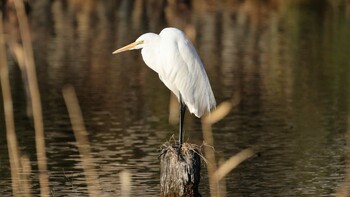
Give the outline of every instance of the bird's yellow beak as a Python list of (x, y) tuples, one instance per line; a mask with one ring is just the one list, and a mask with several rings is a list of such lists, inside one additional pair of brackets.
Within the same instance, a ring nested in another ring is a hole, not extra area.
[(134, 42), (130, 44), (120, 48), (114, 51), (112, 54), (116, 54), (122, 52), (133, 49), (135, 46), (139, 44), (139, 42)]

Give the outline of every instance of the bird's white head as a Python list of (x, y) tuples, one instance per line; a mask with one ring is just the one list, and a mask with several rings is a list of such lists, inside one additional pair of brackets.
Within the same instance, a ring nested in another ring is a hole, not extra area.
[(140, 36), (140, 37), (136, 39), (136, 41), (130, 44), (120, 48), (114, 51), (112, 54), (115, 54), (130, 50), (139, 49), (143, 49), (146, 44), (150, 44), (154, 39), (153, 38), (159, 35), (152, 33), (147, 33)]

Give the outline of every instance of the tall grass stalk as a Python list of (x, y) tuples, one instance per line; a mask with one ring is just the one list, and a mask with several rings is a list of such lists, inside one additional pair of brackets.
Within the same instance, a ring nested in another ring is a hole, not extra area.
[(8, 70), (7, 59), (5, 47), (5, 42), (3, 30), (3, 24), (2, 13), (0, 13), (0, 77), (3, 100), (6, 129), (7, 144), (10, 163), (11, 172), (12, 190), (13, 196), (19, 196), (21, 192), (20, 174), (19, 168), (20, 170), (19, 152), (15, 130), (14, 118), (13, 107), (13, 103), (11, 93), (10, 83), (9, 79)]
[(95, 166), (91, 154), (91, 147), (88, 138), (88, 134), (85, 127), (83, 118), (82, 114), (76, 94), (74, 88), (71, 86), (65, 86), (62, 91), (63, 95), (68, 111), (72, 126), (75, 137), (77, 141), (77, 145), (82, 163), (87, 185), (88, 193), (89, 191), (89, 196), (101, 196), (100, 186), (97, 173), (94, 167)]
[(45, 148), (45, 144), (44, 129), (42, 111), (40, 94), (37, 79), (32, 45), (31, 32), (29, 27), (27, 15), (26, 15), (23, 0), (13, 0), (14, 3), (18, 20), (21, 38), (23, 46), (25, 64), (28, 81), (29, 88), (32, 104), (35, 133), (36, 150), (39, 174), (40, 192), (41, 197), (50, 195), (49, 186), (49, 179), (47, 171), (47, 160)]

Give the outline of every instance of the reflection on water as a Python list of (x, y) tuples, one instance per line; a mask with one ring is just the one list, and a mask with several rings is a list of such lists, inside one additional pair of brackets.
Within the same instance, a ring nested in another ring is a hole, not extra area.
[[(218, 159), (227, 159), (242, 149), (255, 146), (262, 154), (245, 162), (226, 177), (228, 196), (298, 196), (302, 195), (323, 196), (336, 193), (345, 195), (349, 187), (348, 161), (348, 124), (350, 64), (350, 24), (345, 5), (334, 5), (324, 1), (316, 6), (306, 0), (299, 3), (281, 3), (245, 1), (238, 3), (225, 3), (208, 5), (193, 0), (190, 8), (183, 4), (137, 1), (36, 1), (31, 5), (30, 14), (34, 51), (42, 99), (50, 189), (53, 196), (73, 196), (86, 194), (88, 190), (79, 152), (62, 94), (62, 88), (68, 84), (74, 86), (78, 97), (89, 136), (93, 166), (97, 174), (101, 192), (106, 196), (119, 196), (121, 191), (120, 173), (126, 171), (131, 173), (131, 195), (154, 196), (159, 194), (159, 147), (177, 131), (177, 126), (168, 124), (169, 92), (159, 80), (156, 74), (143, 64), (140, 52), (130, 52), (114, 56), (110, 55), (113, 50), (132, 41), (145, 32), (158, 32), (166, 26), (175, 26), (184, 30), (193, 41), (204, 63), (218, 103), (230, 98), (236, 93), (240, 94), (241, 102), (226, 118), (213, 126), (215, 148)], [(8, 50), (17, 139), (21, 154), (29, 159), (31, 168), (27, 172), (31, 193), (35, 196), (40, 193), (33, 124), (32, 119), (27, 117), (25, 88), (16, 61)], [(11, 176), (3, 112), (1, 116), (0, 149), (0, 193), (7, 197), (12, 194)], [(200, 120), (187, 114), (185, 128), (187, 141), (201, 145), (202, 141)], [(14, 12), (8, 9), (5, 22), (6, 39), (18, 40), (18, 32)], [(207, 175), (203, 169), (200, 190), (204, 196), (209, 195)]]

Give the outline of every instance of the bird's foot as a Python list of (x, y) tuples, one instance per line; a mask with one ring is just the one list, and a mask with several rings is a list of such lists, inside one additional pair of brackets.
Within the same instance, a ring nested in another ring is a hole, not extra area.
[(182, 144), (175, 144), (174, 143), (173, 148), (177, 151), (178, 159), (182, 159), (183, 160), (184, 159), (181, 152), (182, 148)]

